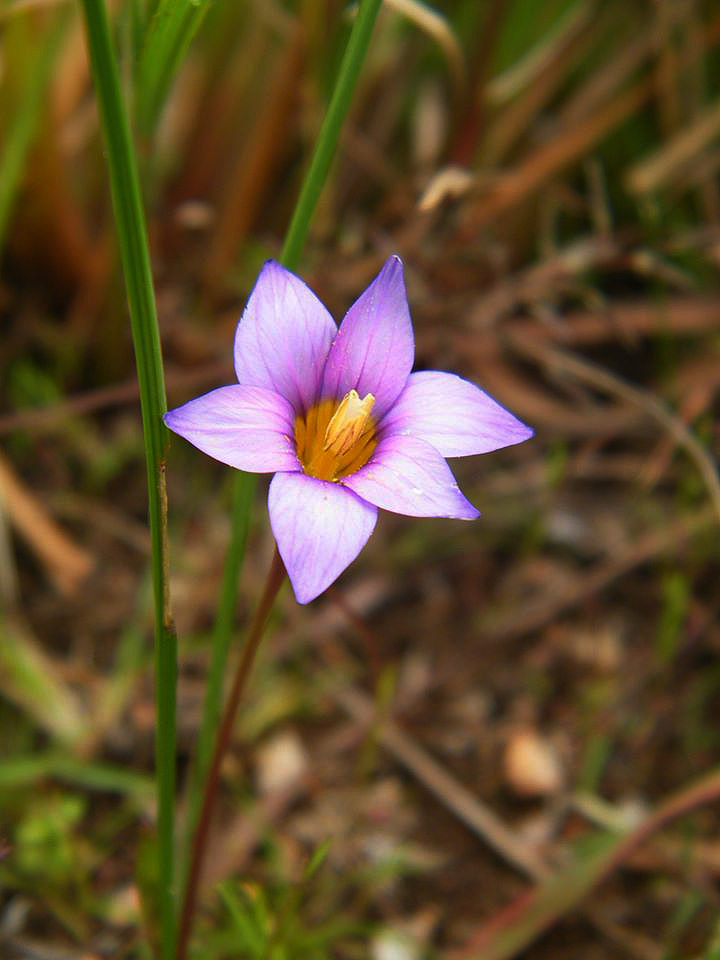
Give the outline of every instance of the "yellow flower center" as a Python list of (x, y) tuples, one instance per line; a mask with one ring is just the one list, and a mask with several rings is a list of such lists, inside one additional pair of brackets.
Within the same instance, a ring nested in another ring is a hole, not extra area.
[(350, 390), (339, 404), (333, 399), (323, 400), (310, 409), (306, 415), (296, 417), (294, 428), (297, 454), (306, 474), (320, 480), (336, 482), (354, 473), (368, 462), (378, 442), (375, 432), (375, 422), (371, 415), (375, 400), (373, 394), (368, 394), (361, 400), (356, 390)]

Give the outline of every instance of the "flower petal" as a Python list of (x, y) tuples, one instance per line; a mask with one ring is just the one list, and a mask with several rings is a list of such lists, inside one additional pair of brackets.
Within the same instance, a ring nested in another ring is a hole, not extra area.
[(219, 388), (167, 413), (163, 419), (169, 428), (189, 441), (205, 453), (233, 467), (250, 472), (292, 471), (301, 469), (295, 452), (294, 429), (294, 411), (288, 400), (273, 391), (253, 386), (232, 385)]
[(287, 399), (298, 413), (306, 410), (315, 402), (326, 358), (337, 328), (330, 314), (311, 290), (297, 277), (272, 260), (263, 267), (237, 328), (234, 347), (235, 370), (240, 384), (264, 387), (275, 391)]
[(484, 453), (524, 441), (533, 435), (533, 431), (518, 420), (478, 387), (455, 375), (433, 371), (412, 373), (403, 392), (382, 422), (381, 428), (385, 434), (406, 433), (429, 442), (444, 457), (466, 456)]
[(370, 392), (375, 398), (374, 414), (379, 418), (387, 411), (404, 388), (414, 360), (414, 341), (403, 276), (402, 261), (396, 255), (388, 260), (379, 275), (348, 311), (331, 346), (323, 377), (322, 396), (341, 399), (353, 388), (363, 398)]
[(377, 509), (337, 484), (317, 480), (300, 473), (278, 473), (271, 482), (269, 494), (269, 510), (271, 526), (297, 600), (301, 604), (307, 603), (324, 591), (356, 557), (371, 535), (376, 523)]
[(479, 516), (479, 512), (469, 503), (460, 491), (446, 462), (434, 447), (422, 440), (406, 435), (388, 435), (381, 440), (368, 463), (354, 474), (343, 481), (345, 485), (367, 501), (390, 511), (411, 516), (437, 516), (471, 520)]

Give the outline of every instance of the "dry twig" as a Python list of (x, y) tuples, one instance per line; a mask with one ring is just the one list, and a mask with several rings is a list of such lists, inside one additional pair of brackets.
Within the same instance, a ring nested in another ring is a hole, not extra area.
[(702, 477), (720, 521), (720, 480), (712, 459), (683, 421), (671, 413), (660, 400), (648, 392), (627, 383), (615, 374), (577, 356), (561, 350), (535, 338), (523, 338), (511, 337), (510, 341), (517, 352), (533, 358), (549, 368), (562, 371), (589, 385), (621, 398), (639, 407), (650, 417), (663, 426), (667, 432), (695, 463)]
[(0, 492), (8, 519), (23, 537), (40, 560), (54, 584), (64, 594), (73, 594), (88, 576), (94, 564), (93, 558), (86, 550), (78, 545), (60, 528), (37, 498), (24, 487), (6, 459), (0, 454)]

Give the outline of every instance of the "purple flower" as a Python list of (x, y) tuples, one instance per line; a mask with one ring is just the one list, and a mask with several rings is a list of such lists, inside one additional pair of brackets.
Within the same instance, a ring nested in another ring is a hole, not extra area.
[(271, 260), (263, 268), (236, 331), (234, 357), (238, 385), (221, 387), (166, 414), (166, 425), (212, 457), (243, 471), (274, 473), (269, 492), (269, 513), (273, 533), (299, 603), (308, 603), (326, 589), (357, 556), (375, 528), (378, 508), (417, 517), (445, 517), (470, 520), (480, 515), (460, 491), (444, 458), (484, 453), (526, 440), (533, 432), (473, 384), (451, 374), (433, 371), (412, 373), (414, 341), (400, 258), (393, 256), (347, 313), (339, 329), (324, 306), (301, 280)]

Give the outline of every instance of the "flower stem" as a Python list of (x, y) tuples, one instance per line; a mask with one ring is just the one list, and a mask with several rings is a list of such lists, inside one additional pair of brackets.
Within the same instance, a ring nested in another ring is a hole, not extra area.
[(221, 715), (223, 694), (223, 685), (231, 642), (236, 608), (237, 586), (245, 554), (253, 497), (256, 487), (256, 476), (238, 470), (233, 472), (231, 513), (232, 526), (223, 575), (218, 609), (213, 631), (211, 657), (204, 697), (202, 719), (193, 763), (188, 782), (186, 823), (180, 875), (177, 887), (181, 895), (185, 888), (192, 838), (199, 820), (203, 788), (211, 763), (213, 747)]
[(178, 938), (177, 960), (186, 960), (189, 941), (197, 900), (197, 893), (202, 872), (213, 809), (219, 785), (222, 762), (230, 742), (233, 727), (243, 692), (251, 670), (275, 599), (285, 579), (286, 570), (276, 547), (261, 599), (259, 603), (246, 641), (243, 646), (230, 693), (218, 732), (211, 764), (205, 784), (198, 825), (193, 837), (188, 875), (180, 918)]
[(173, 889), (174, 852), (175, 732), (177, 645), (170, 609), (168, 583), (167, 501), (165, 481), (165, 453), (167, 434), (162, 419), (166, 404), (161, 351), (147, 237), (135, 155), (122, 97), (118, 66), (111, 39), (105, 0), (82, 0), (91, 67), (107, 154), (111, 193), (127, 294), (139, 385), (147, 472), (153, 594), (154, 599), (157, 720), (156, 727), (156, 779), (158, 794), (158, 853), (161, 960), (170, 960), (174, 954), (175, 936), (175, 907)]

